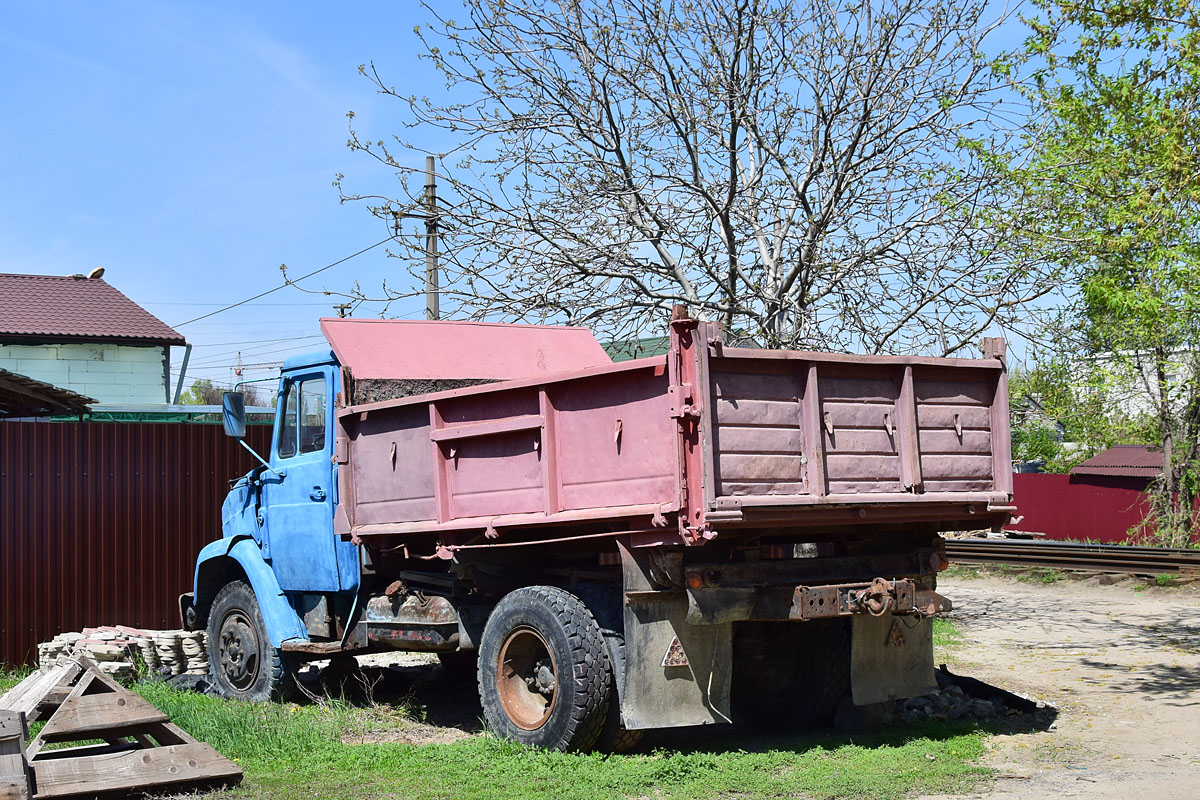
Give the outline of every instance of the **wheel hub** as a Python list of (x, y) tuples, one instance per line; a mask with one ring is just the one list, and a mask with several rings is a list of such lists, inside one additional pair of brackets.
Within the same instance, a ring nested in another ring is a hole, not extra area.
[(553, 665), (547, 660), (544, 659), (538, 663), (534, 683), (536, 690), (546, 696), (552, 695), (555, 687), (555, 675), (553, 669)]
[(245, 691), (252, 687), (258, 677), (260, 645), (255, 627), (244, 611), (235, 608), (229, 612), (222, 621), (218, 639), (218, 661), (217, 666), (225, 678), (236, 690)]
[(501, 646), (496, 666), (498, 694), (505, 713), (514, 725), (525, 730), (534, 730), (542, 726), (550, 716), (556, 702), (557, 686), (557, 668), (545, 639), (534, 628), (520, 627), (509, 633)]

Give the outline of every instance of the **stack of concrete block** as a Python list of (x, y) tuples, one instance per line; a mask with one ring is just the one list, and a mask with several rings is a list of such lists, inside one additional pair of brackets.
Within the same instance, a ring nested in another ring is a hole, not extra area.
[(38, 645), (39, 667), (46, 669), (55, 664), (60, 657), (83, 653), (92, 659), (102, 671), (120, 678), (135, 675), (137, 661), (141, 660), (146, 673), (174, 676), (182, 674), (207, 675), (210, 668), (204, 631), (191, 632), (180, 630), (145, 630), (122, 626), (102, 626), (57, 635), (51, 640)]

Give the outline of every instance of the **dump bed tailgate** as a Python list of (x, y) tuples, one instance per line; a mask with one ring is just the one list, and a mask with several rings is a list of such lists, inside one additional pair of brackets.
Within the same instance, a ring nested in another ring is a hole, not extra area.
[(988, 340), (989, 357), (977, 360), (878, 356), (854, 356), (798, 351), (772, 351), (726, 348), (712, 342), (699, 360), (698, 380), (704, 388), (702, 436), (705, 497), (709, 510), (806, 506), (961, 503), (979, 505), (964, 509), (969, 514), (1008, 509), (1012, 491), (1006, 381), (1002, 340)]

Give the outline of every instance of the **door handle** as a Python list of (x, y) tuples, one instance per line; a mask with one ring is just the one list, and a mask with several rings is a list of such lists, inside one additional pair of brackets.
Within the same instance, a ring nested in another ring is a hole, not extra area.
[(326, 492), (319, 486), (314, 486), (309, 496), (312, 500), (320, 502), (326, 498)]

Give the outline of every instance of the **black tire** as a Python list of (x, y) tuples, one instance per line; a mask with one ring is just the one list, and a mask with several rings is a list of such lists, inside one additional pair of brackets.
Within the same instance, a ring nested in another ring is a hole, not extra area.
[(618, 675), (624, 675), (625, 646), (622, 593), (618, 586), (603, 584), (584, 584), (573, 585), (572, 591), (588, 606), (597, 622), (607, 643), (612, 675), (611, 679), (609, 708), (602, 731), (593, 746), (594, 750), (605, 753), (623, 754), (632, 752), (640, 743), (645, 732), (641, 730), (629, 730), (624, 727), (621, 717), (620, 690), (617, 684)]
[(591, 612), (577, 597), (558, 587), (537, 586), (518, 589), (505, 596), (492, 611), (480, 640), (478, 676), (481, 705), (489, 728), (498, 736), (529, 745), (560, 751), (587, 751), (594, 744), (604, 725), (610, 700), (611, 670), (603, 636)]
[(208, 614), (207, 638), (212, 684), (217, 694), (223, 697), (247, 701), (265, 701), (279, 698), (290, 685), (294, 674), (289, 659), (271, 643), (253, 590), (244, 581), (232, 581), (218, 591)]
[(808, 730), (830, 726), (840, 702), (850, 689), (850, 636), (847, 621), (840, 618), (802, 622), (770, 622), (740, 623), (735, 626), (731, 697), (734, 709), (745, 720), (759, 727), (775, 731)]
[(633, 752), (641, 742), (645, 731), (626, 729), (621, 718), (620, 705), (614, 688), (611, 693), (609, 709), (606, 716), (604, 725), (593, 747), (596, 751), (615, 754), (625, 754)]

